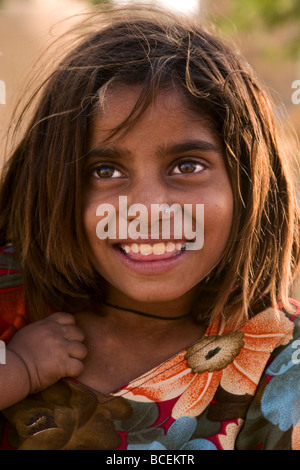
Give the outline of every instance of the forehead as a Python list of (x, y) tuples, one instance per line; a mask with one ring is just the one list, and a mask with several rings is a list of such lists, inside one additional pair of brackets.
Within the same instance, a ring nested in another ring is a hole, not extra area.
[[(99, 101), (94, 113), (90, 129), (90, 144), (100, 141), (110, 140), (111, 135), (122, 135), (122, 133), (128, 133), (133, 129), (135, 133), (145, 133), (145, 129), (150, 135), (150, 131), (154, 129), (158, 132), (170, 134), (172, 131), (186, 133), (193, 132), (193, 128), (198, 131), (200, 126), (203, 131), (216, 136), (215, 126), (205, 113), (201, 111), (199, 105), (199, 112), (195, 112), (195, 106), (192, 106), (191, 101), (185, 95), (182, 90), (173, 88), (161, 88), (145, 107), (145, 103), (142, 86), (136, 85), (125, 85), (123, 86), (116, 86), (109, 90), (104, 94), (100, 91)], [(134, 122), (133, 126), (129, 125)]]

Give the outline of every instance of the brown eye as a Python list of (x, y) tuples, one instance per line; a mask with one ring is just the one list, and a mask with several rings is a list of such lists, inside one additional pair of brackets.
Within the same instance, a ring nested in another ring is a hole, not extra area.
[(122, 176), (121, 172), (116, 169), (115, 167), (108, 165), (101, 165), (94, 169), (93, 174), (96, 178), (101, 179), (108, 179), (117, 178)]
[(201, 164), (196, 162), (190, 161), (186, 161), (179, 164), (174, 167), (173, 174), (190, 174), (197, 173), (203, 170), (204, 168), (205, 167)]
[(185, 162), (179, 165), (178, 166), (179, 170), (183, 173), (193, 173), (196, 169), (196, 164), (192, 162)]

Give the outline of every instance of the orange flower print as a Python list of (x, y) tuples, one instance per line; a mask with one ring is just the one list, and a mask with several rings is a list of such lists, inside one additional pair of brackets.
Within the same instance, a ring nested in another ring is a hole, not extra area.
[(271, 353), (277, 346), (287, 344), (292, 338), (294, 324), (287, 318), (283, 312), (276, 313), (273, 308), (269, 308), (259, 314), (246, 323), (246, 325), (239, 330), (244, 332), (244, 347), (235, 358), (233, 362), (227, 366), (222, 375), (221, 385), (227, 392), (238, 395), (242, 395), (246, 394), (254, 395), (257, 386), (264, 369)]
[(173, 408), (172, 417), (177, 419), (183, 416), (198, 416), (208, 405), (214, 396), (219, 384), (227, 392), (238, 395), (248, 394), (253, 395), (271, 352), (280, 344), (287, 344), (292, 337), (293, 323), (281, 312), (276, 313), (274, 309), (269, 308), (254, 317), (238, 330), (230, 332), (223, 326), (212, 325), (208, 334), (188, 348), (130, 383), (116, 394), (123, 396), (135, 401), (163, 401), (179, 397)]

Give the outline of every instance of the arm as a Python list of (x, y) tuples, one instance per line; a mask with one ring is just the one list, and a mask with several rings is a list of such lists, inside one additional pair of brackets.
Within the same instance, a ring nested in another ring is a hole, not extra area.
[(6, 364), (1, 364), (0, 367), (0, 410), (1, 410), (24, 399), (29, 394), (30, 388), (30, 384), (28, 372), (26, 365), (18, 355), (7, 349), (6, 356)]
[(6, 364), (0, 364), (0, 410), (10, 406), (25, 398), (28, 394), (35, 393), (48, 387), (63, 377), (79, 375), (83, 369), (83, 360), (86, 355), (86, 348), (82, 343), (84, 336), (81, 330), (75, 325), (75, 321), (72, 315), (60, 312), (25, 327), (16, 334), (7, 346), (6, 357)]

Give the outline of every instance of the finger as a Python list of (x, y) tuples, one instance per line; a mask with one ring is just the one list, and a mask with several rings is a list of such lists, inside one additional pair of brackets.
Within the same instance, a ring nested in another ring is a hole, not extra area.
[(75, 325), (64, 325), (62, 326), (63, 330), (63, 335), (65, 339), (72, 341), (80, 341), (80, 342), (84, 341), (85, 337), (85, 336), (82, 330)]
[(87, 353), (87, 349), (82, 343), (75, 341), (69, 341), (68, 346), (68, 352), (70, 357), (73, 358), (77, 359), (82, 360), (86, 357)]
[(69, 361), (68, 365), (67, 372), (66, 376), (73, 377), (79, 376), (83, 371), (84, 367), (83, 363), (79, 360), (75, 358), (70, 358)]

